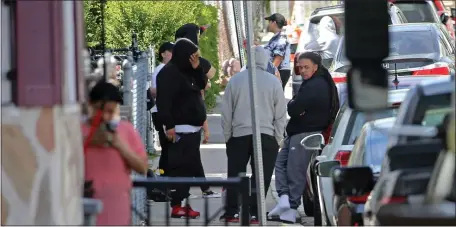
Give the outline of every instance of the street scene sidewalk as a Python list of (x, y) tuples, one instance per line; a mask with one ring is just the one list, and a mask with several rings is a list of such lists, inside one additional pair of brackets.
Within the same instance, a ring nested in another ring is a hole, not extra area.
[[(212, 114), (208, 114), (208, 121), (211, 135), (208, 144), (201, 144), (201, 156), (204, 167), (206, 177), (209, 179), (220, 178), (224, 179), (227, 175), (227, 162), (223, 132), (221, 126), (221, 117), (219, 109), (221, 97), (218, 97), (217, 107), (213, 110)], [(202, 193), (199, 187), (193, 187), (190, 192), (192, 195), (189, 200), (189, 204), (196, 210), (201, 211), (200, 219), (190, 220), (190, 225), (204, 225), (205, 210), (204, 209), (204, 198), (202, 198)], [(154, 225), (166, 225), (166, 211), (167, 207), (166, 203), (158, 203), (154, 202), (151, 206), (152, 213), (151, 224)], [(216, 214), (217, 211), (223, 207), (222, 198), (208, 198), (209, 217), (216, 216), (210, 223), (210, 225), (224, 225), (224, 223), (219, 221), (219, 218), (223, 213)], [(269, 211), (275, 206), (278, 198), (275, 188), (275, 176), (273, 175), (269, 191), (266, 200), (266, 210)], [(298, 210), (301, 221), (296, 223), (296, 225), (300, 225), (313, 226), (313, 218), (305, 216), (302, 206)], [(185, 219), (170, 219), (170, 225), (185, 225)], [(291, 87), (286, 85), (285, 96), (288, 101), (291, 97)], [(283, 224), (280, 222), (268, 221), (268, 225), (275, 226)], [(212, 190), (221, 194), (221, 188), (217, 188), (213, 187)], [(251, 175), (252, 171), (248, 165), (247, 171), (247, 175)], [(158, 157), (154, 161), (154, 167), (158, 166)], [(237, 223), (233, 223), (230, 225), (240, 225)]]

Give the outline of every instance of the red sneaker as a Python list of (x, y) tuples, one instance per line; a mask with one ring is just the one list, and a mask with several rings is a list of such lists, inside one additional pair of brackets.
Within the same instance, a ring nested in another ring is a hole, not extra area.
[(200, 212), (194, 211), (190, 206), (184, 207), (179, 206), (181, 205), (177, 205), (172, 207), (171, 217), (174, 218), (186, 218), (188, 214), (188, 216), (189, 218), (194, 219), (198, 218), (200, 216)]

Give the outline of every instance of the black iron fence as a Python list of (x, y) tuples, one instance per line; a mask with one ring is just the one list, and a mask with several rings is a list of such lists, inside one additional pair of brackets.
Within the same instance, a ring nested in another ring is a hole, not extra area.
[[(249, 206), (250, 196), (250, 178), (244, 174), (239, 177), (223, 179), (189, 178), (170, 177), (137, 179), (133, 181), (133, 187), (138, 188), (144, 188), (148, 191), (150, 191), (158, 188), (167, 192), (174, 187), (178, 185), (180, 186), (185, 185), (191, 187), (209, 186), (216, 187), (222, 187), (226, 189), (234, 190), (239, 194), (239, 198), (241, 210), (240, 215), (240, 222), (241, 226), (250, 226), (250, 220)], [(212, 220), (216, 219), (226, 208), (226, 200), (223, 204), (213, 215), (209, 215), (209, 205), (208, 198), (204, 198), (204, 225), (208, 226)], [(151, 219), (153, 211), (150, 201), (145, 199), (146, 215), (143, 215), (142, 212), (136, 212), (144, 222), (144, 225), (149, 226), (153, 225)], [(166, 201), (167, 205), (165, 207), (165, 214), (166, 226), (170, 226), (170, 217), (171, 219), (169, 201)], [(190, 219), (187, 214), (186, 225), (190, 226)], [(189, 199), (186, 199), (186, 206), (191, 204), (190, 203)], [(229, 225), (225, 220), (225, 226)], [(224, 197), (225, 201), (226, 197)]]

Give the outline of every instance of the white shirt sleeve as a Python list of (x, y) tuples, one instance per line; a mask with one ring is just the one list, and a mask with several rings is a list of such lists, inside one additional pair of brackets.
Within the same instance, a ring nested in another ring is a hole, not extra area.
[(158, 74), (165, 64), (161, 63), (161, 64), (157, 66), (152, 75), (151, 88), (156, 88), (157, 83), (156, 82), (157, 76)]

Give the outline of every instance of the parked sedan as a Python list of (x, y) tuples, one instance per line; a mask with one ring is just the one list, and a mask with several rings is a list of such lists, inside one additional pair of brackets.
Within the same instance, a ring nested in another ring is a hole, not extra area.
[[(372, 169), (374, 176), (374, 183), (376, 177), (378, 177), (381, 169), (381, 165), (387, 149), (388, 135), (391, 128), (393, 127), (395, 118), (386, 118), (368, 122), (364, 125), (359, 137), (354, 146), (352, 153), (348, 162), (347, 167), (367, 166)], [(338, 196), (336, 195), (333, 202), (334, 206), (334, 212), (336, 213), (334, 223), (340, 226), (354, 226), (363, 225), (362, 217), (364, 210), (364, 205), (367, 199), (367, 195), (361, 196)], [(323, 162), (319, 165), (322, 166)]]
[[(388, 70), (389, 74), (395, 76), (409, 76), (440, 75), (447, 76), (454, 73), (455, 69), (455, 45), (445, 33), (440, 26), (430, 23), (417, 23), (413, 24), (389, 25), (390, 41), (390, 56), (384, 60), (383, 67)], [(346, 78), (346, 74), (350, 68), (351, 64), (345, 54), (345, 45), (344, 38), (342, 38), (332, 65), (329, 69), (331, 71), (336, 82), (345, 82)]]
[[(373, 113), (368, 116), (365, 113), (353, 110), (346, 104), (340, 109), (333, 125), (333, 129), (330, 136), (328, 144), (323, 148), (321, 152), (314, 152), (311, 158), (307, 172), (307, 185), (303, 196), (303, 200), (305, 211), (312, 210), (314, 217), (315, 225), (335, 225), (332, 199), (333, 197), (332, 181), (328, 176), (322, 177), (318, 176), (316, 170), (316, 166), (318, 162), (334, 160), (339, 160), (342, 166), (346, 166), (355, 142), (359, 136), (363, 125), (368, 121), (397, 116), (397, 111), (407, 92), (407, 88), (401, 90), (393, 90), (389, 92), (389, 102), (390, 108), (385, 110)], [(311, 138), (313, 136), (321, 136), (321, 134), (317, 134), (305, 138)], [(306, 139), (303, 139), (303, 146), (305, 146)]]

